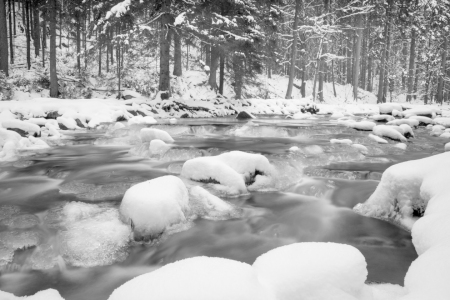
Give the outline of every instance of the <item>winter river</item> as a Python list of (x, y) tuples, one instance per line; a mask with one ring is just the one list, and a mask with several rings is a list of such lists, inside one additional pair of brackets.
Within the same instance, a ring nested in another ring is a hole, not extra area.
[[(197, 256), (215, 256), (253, 263), (256, 257), (278, 246), (305, 241), (335, 242), (353, 245), (363, 253), (368, 265), (368, 281), (402, 284), (408, 267), (417, 256), (411, 241), (410, 233), (391, 223), (358, 215), (352, 209), (357, 203), (364, 202), (375, 189), (383, 171), (389, 166), (402, 161), (421, 158), (442, 152), (443, 144), (442, 139), (431, 137), (424, 127), (415, 130), (416, 138), (410, 139), (406, 151), (393, 146), (397, 143), (379, 144), (367, 137), (369, 132), (359, 131), (340, 125), (326, 117), (318, 116), (316, 120), (291, 120), (275, 117), (261, 117), (249, 124), (231, 118), (209, 119), (180, 119), (177, 124), (161, 121), (153, 127), (167, 131), (175, 140), (171, 148), (162, 154), (149, 154), (149, 143), (141, 143), (138, 133), (143, 126), (136, 125), (115, 130), (112, 125), (106, 125), (100, 130), (70, 134), (49, 151), (25, 156), (17, 162), (0, 165), (0, 290), (13, 293), (18, 296), (31, 295), (42, 289), (55, 288), (67, 300), (90, 299), (107, 299), (113, 290), (129, 279), (180, 259)], [(216, 155), (231, 150), (259, 153), (267, 157), (276, 170), (276, 177), (272, 186), (242, 195), (232, 196), (210, 188), (207, 183), (197, 183), (184, 179), (188, 184), (201, 186), (240, 209), (240, 213), (230, 218), (197, 218), (172, 233), (163, 234), (158, 240), (145, 244), (131, 241), (118, 216), (118, 208), (126, 190), (134, 184), (168, 174), (179, 176), (184, 162), (195, 157)], [(366, 156), (357, 148), (348, 145), (330, 143), (330, 139), (349, 139), (368, 148)]]

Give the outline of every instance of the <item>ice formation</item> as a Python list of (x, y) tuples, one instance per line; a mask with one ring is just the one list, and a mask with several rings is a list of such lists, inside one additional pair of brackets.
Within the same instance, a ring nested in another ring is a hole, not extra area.
[(266, 186), (271, 184), (271, 177), (274, 172), (274, 169), (265, 156), (238, 151), (233, 151), (210, 157), (200, 157), (189, 160), (184, 163), (182, 170), (181, 175), (192, 180), (208, 183), (212, 183), (218, 189), (229, 194), (236, 194), (247, 193), (248, 189), (255, 189)]
[(109, 300), (123, 300), (127, 299), (140, 300), (173, 300), (177, 299), (190, 300), (247, 300), (251, 299), (266, 300), (277, 300), (262, 287), (257, 277), (255, 270), (249, 264), (222, 258), (196, 257), (179, 261), (165, 266), (155, 271), (137, 277), (129, 281), (118, 288), (110, 295)]
[[(448, 217), (450, 213), (450, 203), (447, 198), (450, 193), (449, 177), (450, 159), (450, 153), (447, 152), (419, 160), (404, 162), (390, 167), (384, 172), (380, 183), (370, 198), (363, 204), (358, 204), (354, 209), (363, 215), (393, 220), (411, 229), (414, 245), (419, 256), (410, 267), (405, 278), (405, 287), (409, 293), (403, 299), (413, 300), (426, 299), (450, 299), (450, 259), (448, 255), (450, 251), (450, 222)], [(417, 219), (420, 214), (424, 216)]]
[(203, 217), (215, 218), (214, 219), (227, 217), (235, 211), (235, 208), (230, 204), (226, 202), (199, 186), (193, 186), (189, 191), (190, 199), (189, 199), (192, 209), (195, 213), (199, 214)]
[(126, 191), (120, 206), (120, 214), (123, 221), (133, 229), (134, 239), (137, 241), (145, 241), (152, 240), (160, 236), (168, 226), (186, 221), (185, 214), (189, 208), (189, 196), (188, 191), (182, 180), (177, 177), (169, 175), (161, 177), (137, 184)]

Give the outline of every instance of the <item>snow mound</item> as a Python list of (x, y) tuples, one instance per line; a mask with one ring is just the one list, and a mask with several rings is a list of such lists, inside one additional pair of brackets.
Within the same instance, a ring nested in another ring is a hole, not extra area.
[(113, 292), (108, 300), (123, 300), (127, 299), (140, 300), (173, 300), (177, 299), (190, 300), (247, 300), (251, 299), (266, 300), (275, 300), (275, 298), (266, 292), (261, 285), (253, 268), (247, 264), (231, 260), (220, 258), (196, 257), (183, 260), (170, 264), (150, 273), (139, 276), (124, 284)]
[(419, 125), (421, 125), (426, 124), (424, 125), (433, 124), (434, 126), (435, 122), (433, 119), (432, 119), (428, 117), (420, 116), (412, 116), (409, 118), (415, 120), (419, 121)]
[(388, 144), (388, 141), (378, 136), (373, 134), (369, 134), (368, 137), (378, 143), (383, 144)]
[(366, 131), (372, 131), (373, 129), (376, 125), (374, 122), (366, 121), (363, 121), (359, 122), (355, 122), (351, 123), (348, 125), (349, 127), (357, 130)]
[(233, 151), (210, 157), (200, 157), (189, 160), (184, 163), (182, 170), (181, 175), (192, 180), (213, 184), (215, 188), (228, 194), (238, 194), (247, 193), (248, 189), (253, 190), (264, 187), (271, 184), (271, 178), (274, 173), (274, 169), (265, 156), (257, 154), (253, 154), (239, 151)]
[(154, 128), (142, 128), (140, 132), (140, 135), (142, 142), (149, 142), (155, 139), (158, 139), (163, 141), (167, 143), (173, 143), (174, 139), (170, 136), (170, 134), (163, 130), (158, 129)]
[(450, 126), (450, 118), (446, 117), (437, 117), (439, 118), (435, 118), (434, 120), (436, 124), (444, 126), (444, 127), (449, 128)]
[(26, 300), (65, 300), (61, 296), (57, 290), (51, 289), (47, 289), (49, 290), (40, 291), (34, 295), (32, 296), (18, 297), (10, 293), (5, 293), (7, 292), (0, 291), (0, 299), (5, 300), (21, 300), (19, 299)]
[(332, 144), (344, 144), (351, 145), (353, 142), (349, 139), (331, 139), (330, 142)]
[(403, 134), (398, 131), (395, 127), (384, 125), (378, 125), (373, 128), (373, 133), (378, 136), (381, 137), (386, 137), (395, 140), (403, 142), (407, 142), (407, 140), (403, 135)]
[(304, 300), (329, 299), (358, 299), (362, 296), (365, 287), (364, 283), (367, 277), (366, 261), (363, 255), (355, 248), (349, 245), (330, 243), (299, 243), (277, 248), (266, 253), (257, 258), (253, 265), (258, 275), (260, 282), (280, 300), (300, 299)]
[(182, 180), (177, 177), (169, 175), (161, 177), (137, 184), (127, 190), (120, 205), (120, 214), (122, 219), (125, 224), (129, 224), (133, 230), (134, 239), (137, 241), (149, 241), (157, 238), (171, 225), (181, 223), (187, 220), (185, 214), (189, 208), (189, 196), (188, 191)]
[(392, 114), (394, 110), (401, 111), (403, 111), (403, 108), (401, 104), (397, 103), (383, 103), (378, 105), (380, 113), (381, 114)]
[(441, 110), (438, 107), (426, 105), (422, 105), (424, 106), (418, 106), (403, 112), (405, 118), (408, 118), (412, 116), (424, 116), (434, 118), (437, 114), (441, 114)]

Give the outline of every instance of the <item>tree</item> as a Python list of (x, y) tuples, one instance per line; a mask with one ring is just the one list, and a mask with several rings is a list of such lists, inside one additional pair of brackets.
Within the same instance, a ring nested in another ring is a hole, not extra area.
[(301, 4), (302, 0), (296, 0), (295, 10), (294, 23), (292, 31), (293, 39), (293, 41), (291, 47), (291, 56), (290, 69), (288, 86), (286, 95), (285, 99), (291, 99), (292, 97), (292, 93), (295, 74), (296, 64), (297, 49), (298, 33), (297, 31), (298, 27), (298, 23), (299, 15), (301, 8)]
[(6, 5), (4, 0), (0, 0), (0, 71), (4, 72), (6, 76), (9, 76), (8, 59), (8, 44), (7, 31), (6, 10)]
[(57, 0), (50, 0), (50, 97), (57, 98), (58, 96), (58, 83), (56, 65), (56, 23), (57, 17), (56, 19), (57, 9)]
[(357, 40), (355, 46), (355, 51), (354, 55), (355, 57), (353, 73), (353, 95), (355, 100), (357, 100), (358, 96), (358, 90), (360, 71), (360, 63), (361, 45), (363, 32), (362, 25), (363, 27), (362, 20), (363, 22), (362, 15), (358, 13), (355, 17), (355, 24), (357, 36)]

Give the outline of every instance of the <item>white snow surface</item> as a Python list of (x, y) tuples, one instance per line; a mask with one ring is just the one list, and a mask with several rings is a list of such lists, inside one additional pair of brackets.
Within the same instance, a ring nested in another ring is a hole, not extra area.
[(61, 296), (57, 290), (51, 289), (47, 290), (40, 291), (35, 294), (36, 295), (29, 296), (19, 297), (7, 292), (0, 291), (0, 299), (3, 300), (65, 300)]
[(399, 111), (401, 112), (403, 109), (402, 105), (398, 103), (383, 103), (378, 105), (380, 113), (381, 114), (389, 114), (393, 113), (394, 110)]
[(161, 155), (167, 152), (170, 148), (170, 146), (168, 145), (163, 141), (159, 139), (152, 139), (149, 146), (150, 153), (153, 155)]
[(359, 130), (366, 131), (372, 131), (373, 129), (376, 125), (376, 123), (369, 121), (361, 121), (359, 122), (352, 122), (348, 124), (348, 127)]
[(403, 142), (407, 142), (407, 140), (403, 135), (403, 134), (398, 131), (395, 127), (386, 125), (378, 125), (373, 128), (373, 133), (378, 136), (381, 137), (385, 137)]
[(419, 120), (413, 119), (398, 119), (391, 121), (386, 124), (387, 125), (394, 125), (399, 126), (403, 124), (406, 124), (410, 126), (411, 127), (415, 127), (419, 126)]
[(135, 239), (143, 238), (152, 239), (157, 237), (162, 233), (170, 226), (176, 224), (186, 221), (186, 213), (189, 209), (189, 196), (187, 188), (181, 179), (172, 175), (168, 175), (137, 184), (127, 190), (120, 205), (120, 215), (124, 223), (132, 226)]
[(373, 134), (369, 134), (368, 137), (378, 143), (383, 144), (388, 144), (388, 141), (378, 136)]
[(31, 134), (35, 134), (33, 133), (39, 134), (40, 132), (40, 128), (38, 125), (30, 123), (31, 122), (25, 122), (20, 120), (10, 119), (11, 120), (6, 120), (1, 123), (4, 129), (5, 128), (14, 128), (22, 130)]
[(173, 143), (174, 139), (171, 137), (169, 133), (163, 130), (154, 128), (142, 128), (140, 132), (140, 135), (142, 142), (149, 142), (155, 139), (158, 139), (163, 141), (166, 143)]

